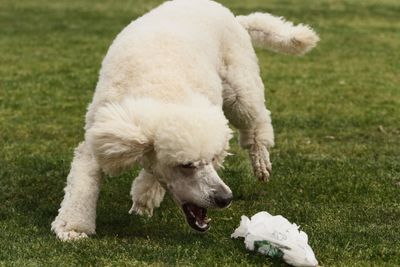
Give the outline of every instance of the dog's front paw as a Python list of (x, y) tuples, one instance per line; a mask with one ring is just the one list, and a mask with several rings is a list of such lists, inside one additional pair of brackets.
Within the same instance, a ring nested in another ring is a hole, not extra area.
[(269, 154), (269, 153), (265, 145), (257, 143), (256, 143), (251, 146), (249, 152), (251, 159), (253, 170), (256, 177), (261, 181), (268, 181), (271, 174), (272, 169), (272, 165), (270, 161)]
[(152, 218), (153, 213), (153, 209), (159, 207), (164, 197), (165, 191), (160, 184), (156, 183), (153, 187), (149, 188), (146, 192), (142, 192), (139, 190), (132, 189), (132, 199), (133, 203), (131, 208), (129, 211), (130, 214), (134, 213), (141, 216), (145, 215)]
[(134, 213), (138, 215), (143, 216), (152, 217), (153, 213), (153, 208), (151, 207), (149, 207), (138, 202), (133, 202), (131, 209), (129, 210), (129, 214), (133, 214)]
[(52, 223), (51, 228), (51, 229), (61, 241), (74, 241), (88, 237), (88, 234), (76, 230), (72, 230), (67, 228), (67, 223), (64, 221), (60, 219), (56, 218), (54, 222)]

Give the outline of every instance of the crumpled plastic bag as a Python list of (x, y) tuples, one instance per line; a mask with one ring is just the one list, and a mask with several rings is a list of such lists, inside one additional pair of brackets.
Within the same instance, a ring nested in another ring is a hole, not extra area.
[(233, 238), (243, 237), (247, 249), (251, 250), (255, 250), (265, 255), (275, 258), (281, 258), (289, 264), (295, 266), (308, 266), (313, 267), (318, 266), (318, 262), (315, 257), (314, 252), (308, 244), (308, 237), (306, 233), (302, 231), (299, 231), (299, 226), (290, 223), (287, 219), (280, 215), (273, 216), (267, 212), (262, 211), (249, 218), (245, 216), (241, 217), (240, 225), (231, 236)]

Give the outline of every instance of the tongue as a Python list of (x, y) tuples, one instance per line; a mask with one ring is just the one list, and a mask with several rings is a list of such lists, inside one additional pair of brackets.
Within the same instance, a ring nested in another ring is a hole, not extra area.
[(200, 232), (204, 232), (208, 230), (210, 228), (209, 223), (212, 220), (206, 217), (206, 209), (197, 206), (192, 204), (183, 204), (182, 208), (185, 214), (187, 223), (195, 230)]

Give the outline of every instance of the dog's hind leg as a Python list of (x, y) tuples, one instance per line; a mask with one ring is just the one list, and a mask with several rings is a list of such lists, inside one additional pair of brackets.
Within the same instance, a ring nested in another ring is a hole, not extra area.
[(74, 240), (86, 237), (91, 234), (95, 234), (96, 207), (99, 191), (99, 187), (101, 176), (101, 170), (86, 143), (82, 142), (75, 150), (75, 154), (67, 180), (67, 184), (64, 190), (65, 195), (60, 207), (58, 216), (56, 217), (51, 226), (52, 229), (56, 234), (58, 238), (64, 241)]
[(163, 199), (165, 194), (165, 190), (153, 175), (149, 173), (143, 169), (139, 174), (134, 180), (132, 184), (131, 192), (130, 192), (132, 199), (133, 203), (131, 208), (129, 212), (130, 214), (135, 213), (139, 215), (146, 215), (150, 217), (153, 215), (153, 209), (159, 207)]
[(256, 56), (249, 41), (248, 44), (236, 45), (227, 53), (225, 60), (225, 65), (221, 76), (224, 88), (223, 93), (224, 104), (223, 105), (224, 113), (232, 124), (239, 130), (240, 136), (240, 145), (249, 151), (254, 173), (259, 180), (264, 181), (268, 181), (271, 171), (271, 164), (268, 149), (273, 146), (274, 142), (273, 128), (271, 123), (270, 112), (265, 108), (264, 90), (264, 86), (259, 74), (259, 68), (257, 62)]

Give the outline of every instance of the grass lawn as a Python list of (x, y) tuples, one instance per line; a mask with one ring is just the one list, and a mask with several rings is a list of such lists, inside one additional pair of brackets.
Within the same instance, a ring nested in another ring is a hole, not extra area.
[(129, 192), (131, 181), (138, 171), (104, 179), (98, 207), (97, 236), (75, 243), (61, 243), (50, 231), (50, 224), (56, 215), (60, 203), (74, 148), (83, 138), (84, 113), (93, 93), (101, 61), (114, 37), (129, 22), (157, 5), (160, 1), (27, 0), (22, 1), (0, 0), (0, 266), (27, 266), (116, 265), (126, 266), (161, 265), (258, 265), (282, 265), (257, 254), (246, 251), (242, 240), (231, 240), (230, 235), (239, 223), (241, 214), (251, 215), (262, 210), (282, 215), (302, 226), (322, 266), (400, 266), (400, 2), (396, 0), (323, 0), (318, 1), (268, 0), (222, 0), (236, 14), (245, 14), (255, 11), (265, 11), (284, 16), (295, 22), (309, 23), (317, 30), (322, 40), (317, 48), (307, 56), (298, 58), (276, 54), (266, 51), (257, 51), (266, 88), (268, 105), (272, 112), (276, 136), (276, 147), (272, 150), (273, 172), (272, 180), (267, 184), (260, 183), (253, 177), (246, 154), (239, 149), (235, 139), (232, 143), (232, 151), (235, 155), (228, 158), (221, 174), (234, 193), (234, 202), (228, 210), (210, 212), (213, 219), (212, 229), (205, 235), (194, 234), (185, 223), (178, 209), (168, 196), (151, 219), (128, 215), (130, 202)]

